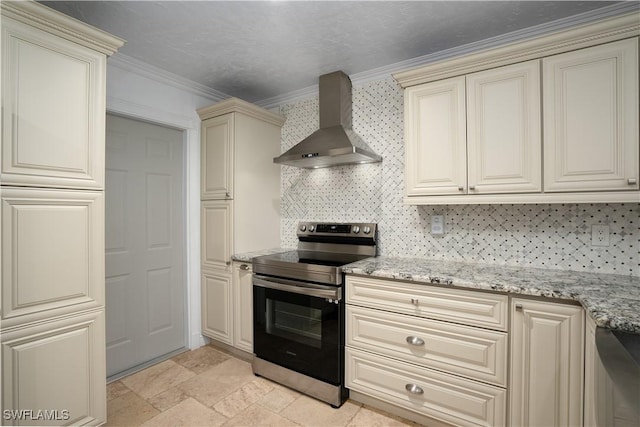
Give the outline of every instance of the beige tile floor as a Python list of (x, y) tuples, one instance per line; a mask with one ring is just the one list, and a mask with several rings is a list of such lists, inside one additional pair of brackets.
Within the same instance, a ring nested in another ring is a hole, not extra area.
[(417, 426), (417, 424), (357, 403), (350, 400), (337, 409), (270, 381), (253, 375), (250, 364), (211, 346), (204, 346), (194, 351), (190, 351), (109, 384), (107, 388), (107, 426), (343, 426)]

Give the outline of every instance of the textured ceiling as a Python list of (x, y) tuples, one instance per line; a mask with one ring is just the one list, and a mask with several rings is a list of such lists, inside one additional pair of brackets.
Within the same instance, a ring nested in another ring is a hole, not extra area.
[(46, 5), (127, 40), (120, 52), (134, 58), (230, 95), (254, 102), (315, 85), (319, 75), (340, 69), (349, 74), (358, 73), (603, 7), (613, 3), (600, 1), (408, 1), (292, 1), (160, 1), (43, 1)]

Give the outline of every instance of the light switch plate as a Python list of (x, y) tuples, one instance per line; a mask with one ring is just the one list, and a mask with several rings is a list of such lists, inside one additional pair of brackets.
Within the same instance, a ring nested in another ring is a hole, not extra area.
[(442, 215), (432, 215), (431, 218), (431, 234), (437, 235), (441, 235), (444, 234), (444, 216)]

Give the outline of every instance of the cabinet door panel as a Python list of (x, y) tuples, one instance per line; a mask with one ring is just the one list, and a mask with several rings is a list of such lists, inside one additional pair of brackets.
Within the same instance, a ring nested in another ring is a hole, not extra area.
[(1, 178), (4, 185), (100, 189), (104, 188), (104, 113), (105, 59), (103, 55), (34, 28), (20, 26), (9, 19), (3, 18), (3, 85), (2, 89), (3, 123)]
[(219, 272), (203, 270), (201, 283), (202, 289), (202, 329), (203, 335), (233, 346), (232, 323), (232, 299), (231, 276), (224, 272)]
[(468, 134), (468, 175), (469, 193), (473, 194), (541, 191), (541, 133), (540, 110), (540, 61), (530, 61), (523, 63), (472, 74), (467, 76)]
[(638, 39), (634, 38), (550, 57), (543, 60), (544, 136), (545, 191), (637, 190), (639, 186), (638, 93)]
[(18, 321), (25, 321), (79, 309), (78, 304), (97, 306), (104, 304), (104, 196), (102, 192), (72, 192), (68, 191), (2, 188), (1, 193), (2, 199), (2, 305), (3, 327), (8, 327)]
[[(34, 410), (34, 417), (38, 410), (48, 410), (53, 419), (42, 419), (35, 424), (48, 425), (98, 425), (106, 422), (106, 383), (105, 358), (104, 312), (97, 312), (69, 318), (62, 321), (45, 323), (29, 328), (2, 333), (3, 401), (3, 410)], [(30, 420), (2, 420), (17, 425), (31, 424)]]
[(511, 381), (510, 385), (511, 401), (511, 425), (548, 426), (575, 426), (582, 425), (584, 356), (584, 314), (582, 308), (568, 305), (519, 299), (512, 299)]
[(233, 198), (233, 142), (235, 137), (234, 132), (234, 114), (231, 113), (205, 120), (203, 120), (201, 128), (202, 135), (201, 154), (201, 196), (203, 200), (210, 199), (226, 199)]
[(253, 296), (252, 269), (250, 263), (234, 263), (233, 291), (234, 299), (234, 304), (233, 308), (234, 316), (234, 346), (250, 353), (253, 353)]
[(466, 123), (465, 100), (465, 80), (463, 76), (409, 88), (405, 90), (405, 164), (406, 196), (413, 196), (435, 194), (461, 194), (466, 187)]
[(204, 268), (208, 268), (229, 269), (232, 250), (232, 201), (203, 201), (201, 214), (202, 230), (201, 247), (202, 259), (202, 264)]

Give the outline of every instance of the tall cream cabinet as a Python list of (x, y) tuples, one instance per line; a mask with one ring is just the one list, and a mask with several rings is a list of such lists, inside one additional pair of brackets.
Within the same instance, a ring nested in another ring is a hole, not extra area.
[(202, 326), (202, 334), (219, 342), (248, 352), (252, 351), (251, 332), (245, 332), (253, 314), (246, 309), (239, 313), (239, 306), (247, 308), (245, 299), (251, 297), (251, 293), (246, 291), (246, 274), (240, 274), (239, 266), (232, 266), (232, 253), (247, 252), (280, 246), (280, 167), (271, 160), (280, 154), (280, 130), (285, 120), (281, 116), (236, 98), (232, 98), (198, 110), (201, 120), (201, 190)]
[(2, 378), (1, 401), (4, 425), (42, 424), (100, 425), (106, 421), (106, 388), (104, 298), (104, 144), (106, 57), (112, 54), (123, 44), (121, 40), (34, 2), (1, 2), (2, 16), (2, 144), (0, 153), (1, 297), (0, 333)]
[(640, 26), (635, 13), (582, 26), (561, 32), (492, 49), (394, 74), (395, 79), (405, 88), (405, 203), (410, 204), (637, 202), (640, 198), (640, 146), (638, 116), (638, 37)]

